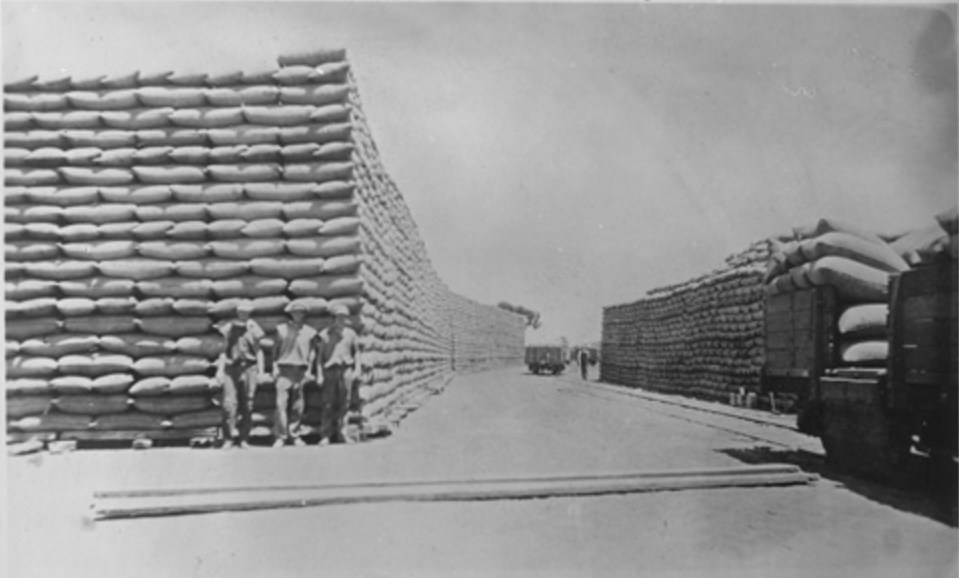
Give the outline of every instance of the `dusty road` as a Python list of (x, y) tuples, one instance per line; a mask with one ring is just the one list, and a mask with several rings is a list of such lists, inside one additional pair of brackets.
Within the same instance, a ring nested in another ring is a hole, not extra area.
[[(560, 378), (527, 375), (520, 368), (459, 377), (404, 421), (393, 437), (352, 446), (219, 451), (178, 449), (83, 451), (65, 455), (39, 455), (8, 460), (10, 577), (243, 576), (446, 576), (955, 576), (957, 572), (957, 529), (942, 521), (935, 500), (832, 473), (823, 467), (818, 443), (789, 429), (790, 417), (749, 420), (723, 415), (729, 408), (692, 403), (679, 406), (663, 396), (636, 396), (614, 387), (580, 382), (573, 369)], [(776, 488), (698, 490), (591, 497), (496, 501), (368, 504), (90, 523), (84, 519), (94, 490), (196, 486), (345, 482), (555, 475), (714, 467), (793, 462), (825, 476), (814, 485)]]

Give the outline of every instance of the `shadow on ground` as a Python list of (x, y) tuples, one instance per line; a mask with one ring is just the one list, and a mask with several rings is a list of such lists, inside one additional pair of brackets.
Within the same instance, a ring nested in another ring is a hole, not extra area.
[(804, 471), (815, 474), (842, 485), (847, 489), (872, 501), (906, 512), (922, 516), (957, 528), (957, 488), (934, 483), (931, 472), (923, 462), (919, 461), (910, 468), (909, 476), (892, 483), (880, 483), (843, 471), (838, 467), (828, 463), (823, 456), (800, 450), (783, 450), (766, 447), (730, 448), (717, 451), (751, 465), (782, 463), (796, 465)]

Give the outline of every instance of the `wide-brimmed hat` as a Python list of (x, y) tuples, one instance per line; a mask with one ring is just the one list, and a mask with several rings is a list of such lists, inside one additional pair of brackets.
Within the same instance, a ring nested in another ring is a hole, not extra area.
[(297, 301), (293, 301), (285, 307), (284, 311), (288, 314), (290, 314), (297, 311), (306, 313), (308, 311), (308, 307), (303, 303)]
[(243, 300), (236, 304), (236, 309), (237, 313), (252, 313), (254, 309), (252, 301), (247, 300)]

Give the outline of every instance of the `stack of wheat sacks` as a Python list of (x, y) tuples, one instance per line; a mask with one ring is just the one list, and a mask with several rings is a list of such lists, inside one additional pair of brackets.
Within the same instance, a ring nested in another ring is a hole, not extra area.
[[(42, 81), (32, 78), (5, 85), (4, 142), (7, 387), (7, 430), (14, 436), (107, 437), (109, 432), (184, 437), (210, 432), (220, 421), (213, 364), (223, 345), (216, 325), (233, 314), (239, 299), (253, 299), (255, 319), (269, 332), (282, 320), (285, 305), (300, 299), (311, 309), (307, 322), (319, 329), (330, 324), (329, 305), (340, 302), (350, 308), (352, 324), (361, 331), (364, 369), (360, 391), (368, 416), (386, 410), (403, 392), (448, 375), (452, 341), (448, 292), (432, 268), (407, 207), (379, 163), (343, 50), (282, 57), (278, 69), (247, 73), (177, 75), (172, 73)], [(268, 433), (273, 407), (273, 389), (265, 383), (255, 399), (254, 433)], [(307, 426), (318, 425), (319, 398), (316, 388), (307, 388)], [(469, 312), (485, 307), (465, 300), (458, 305)]]
[(601, 379), (612, 383), (685, 393), (708, 398), (727, 398), (729, 393), (742, 388), (758, 390), (763, 362), (763, 276), (769, 255), (769, 243), (764, 241), (752, 245), (743, 252), (727, 258), (724, 266), (706, 275), (681, 283), (651, 290), (643, 300), (604, 308), (602, 342)]
[(839, 362), (845, 365), (885, 365), (888, 358), (888, 344), (887, 325), (890, 275), (940, 259), (956, 259), (957, 210), (937, 214), (927, 225), (901, 235), (883, 237), (850, 224), (823, 218), (814, 225), (794, 228), (792, 236), (774, 240), (769, 268), (765, 277), (767, 294), (774, 295), (807, 289), (816, 286), (829, 286), (834, 288), (839, 308), (836, 331), (839, 336)]

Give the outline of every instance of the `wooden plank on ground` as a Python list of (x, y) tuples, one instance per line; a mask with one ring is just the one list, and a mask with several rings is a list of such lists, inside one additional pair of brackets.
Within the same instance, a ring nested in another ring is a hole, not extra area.
[(394, 501), (444, 501), (512, 499), (595, 495), (703, 488), (764, 486), (807, 484), (818, 478), (790, 465), (762, 466), (709, 470), (615, 474), (479, 480), (454, 480), (240, 488), (207, 488), (94, 493), (94, 516), (100, 520), (195, 514), (228, 511), (242, 511), (358, 503), (376, 503)]

